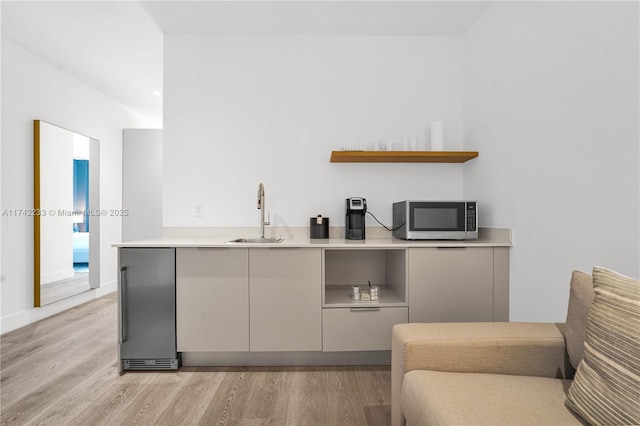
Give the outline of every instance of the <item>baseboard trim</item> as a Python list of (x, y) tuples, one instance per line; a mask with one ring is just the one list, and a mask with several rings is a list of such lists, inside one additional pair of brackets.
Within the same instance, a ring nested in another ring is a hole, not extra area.
[(182, 352), (182, 366), (292, 366), (347, 365), (391, 365), (391, 351), (360, 351), (358, 352)]

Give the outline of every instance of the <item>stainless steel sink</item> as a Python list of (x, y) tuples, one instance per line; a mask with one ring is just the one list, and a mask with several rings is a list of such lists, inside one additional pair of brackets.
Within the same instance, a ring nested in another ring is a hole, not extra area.
[(245, 243), (249, 244), (258, 243), (279, 243), (285, 240), (283, 239), (285, 238), (263, 238), (259, 237), (257, 238), (238, 238), (233, 240), (227, 241), (225, 242), (228, 243), (232, 244)]

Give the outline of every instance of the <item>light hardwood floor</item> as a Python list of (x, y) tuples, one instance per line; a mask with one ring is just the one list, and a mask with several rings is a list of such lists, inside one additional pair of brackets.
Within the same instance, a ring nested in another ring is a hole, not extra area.
[(390, 425), (390, 370), (388, 366), (370, 367), (183, 367), (177, 372), (129, 372), (121, 376), (116, 371), (116, 297), (112, 294), (4, 335), (0, 337), (1, 362), (0, 377), (0, 424), (5, 425), (131, 425), (135, 424), (170, 425), (247, 425)]

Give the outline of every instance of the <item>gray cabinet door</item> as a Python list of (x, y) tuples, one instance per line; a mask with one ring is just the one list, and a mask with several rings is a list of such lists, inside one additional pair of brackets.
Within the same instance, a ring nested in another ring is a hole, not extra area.
[(417, 248), (409, 249), (409, 322), (494, 322), (494, 256), (492, 247), (457, 247), (455, 248)]
[(120, 331), (121, 335), (120, 356), (125, 359), (160, 358), (176, 358), (175, 301), (175, 250), (171, 248), (122, 248), (118, 251), (121, 270), (119, 283), (120, 299)]
[(322, 349), (321, 286), (321, 248), (250, 248), (249, 253), (250, 275), (250, 351), (316, 351)]
[(177, 304), (177, 343), (179, 351), (249, 351), (249, 303), (248, 248), (177, 248), (177, 286), (176, 290)]

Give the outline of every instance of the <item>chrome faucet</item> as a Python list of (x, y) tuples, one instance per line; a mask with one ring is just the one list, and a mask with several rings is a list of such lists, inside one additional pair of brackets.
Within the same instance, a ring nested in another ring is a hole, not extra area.
[(270, 224), (270, 215), (269, 213), (266, 223), (264, 218), (265, 214), (265, 194), (264, 187), (263, 183), (259, 183), (258, 196), (258, 200), (257, 209), (261, 210), (261, 238), (265, 239), (265, 226)]

